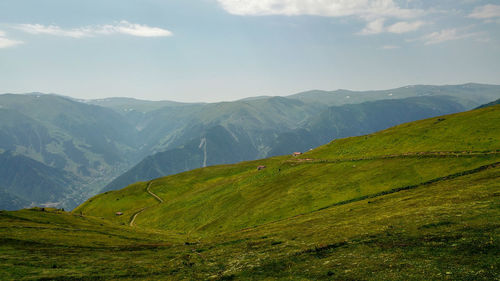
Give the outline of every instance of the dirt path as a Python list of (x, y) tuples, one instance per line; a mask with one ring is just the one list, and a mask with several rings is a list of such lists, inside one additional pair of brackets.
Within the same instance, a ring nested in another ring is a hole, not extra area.
[(145, 210), (148, 208), (144, 208), (135, 213), (134, 214), (131, 218), (131, 220), (129, 224), (130, 226), (134, 226), (134, 223), (137, 216)]
[[(129, 225), (132, 226), (134, 226), (135, 218), (136, 220), (137, 216), (146, 210), (154, 206), (148, 206), (150, 207), (145, 207), (133, 214), (130, 221)], [(159, 196), (153, 193), (150, 189), (152, 182), (149, 182), (147, 187), (146, 189), (147, 193), (148, 193), (152, 196), (157, 200), (160, 202), (157, 204), (160, 204), (164, 202)]]
[(162, 203), (164, 202), (160, 197), (155, 194), (150, 190), (151, 182), (148, 184), (147, 191), (148, 193), (154, 197), (160, 202), (158, 203)]

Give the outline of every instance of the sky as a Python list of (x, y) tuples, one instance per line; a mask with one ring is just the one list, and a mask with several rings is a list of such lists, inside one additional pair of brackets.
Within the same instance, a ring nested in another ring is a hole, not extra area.
[(500, 84), (500, 1), (462, 0), (135, 0), (0, 0), (0, 93), (20, 93), (35, 92), (54, 93), (79, 98), (133, 97), (141, 99), (198, 102), (226, 101), (261, 95), (288, 95), (312, 89), (331, 90), (339, 89), (362, 90), (386, 89), (415, 84), (460, 84), (470, 82)]

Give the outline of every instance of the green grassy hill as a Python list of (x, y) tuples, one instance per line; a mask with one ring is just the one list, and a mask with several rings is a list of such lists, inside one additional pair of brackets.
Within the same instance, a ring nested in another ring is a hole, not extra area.
[[(246, 160), (252, 160), (270, 156), (289, 154), (295, 151), (303, 151), (326, 143), (331, 139), (370, 133), (402, 123), (440, 115), (464, 111), (464, 107), (453, 97), (438, 96), (434, 97), (419, 97), (395, 100), (387, 100), (327, 108), (314, 115), (310, 112), (300, 114), (302, 106), (308, 107), (300, 102), (281, 98), (272, 98), (241, 102), (241, 104), (227, 103), (218, 104), (200, 113), (202, 117), (185, 134), (193, 138), (182, 146), (149, 156), (107, 185), (103, 191), (116, 190), (138, 181), (145, 181), (210, 165), (235, 163)], [(300, 129), (289, 130), (301, 124)], [(294, 114), (300, 117), (291, 118)], [(206, 128), (215, 124), (221, 124)]]
[(305, 151), (329, 142), (334, 139), (363, 135), (379, 131), (400, 124), (431, 117), (465, 111), (467, 108), (460, 104), (460, 99), (450, 96), (422, 96), (400, 99), (391, 99), (367, 102), (356, 104), (348, 104), (340, 106), (333, 106), (326, 109), (308, 120), (302, 128), (281, 134), (277, 138), (269, 154), (271, 156), (289, 154), (295, 151)]
[[(166, 202), (152, 206), (152, 198), (144, 195), (147, 183), (139, 183), (123, 190), (100, 195), (75, 209), (76, 213), (115, 219), (114, 213), (119, 210), (129, 217), (145, 206), (151, 206), (136, 219), (136, 224), (143, 227), (172, 230), (190, 234), (207, 235), (260, 225), (274, 221), (379, 194), (400, 188), (417, 185), (498, 162), (500, 146), (500, 107), (496, 106), (484, 109), (408, 123), (371, 135), (338, 140), (297, 157), (285, 156), (225, 166), (213, 166), (151, 181), (151, 190)], [(256, 170), (259, 165), (267, 166), (262, 171)]]
[[(343, 91), (318, 95), (313, 92), (287, 97), (260, 97), (231, 102), (187, 104), (167, 101), (145, 101), (126, 98), (116, 98), (88, 101), (77, 100), (56, 95), (36, 93), (21, 95), (5, 94), (0, 96), (0, 152), (12, 151), (56, 169), (71, 173), (75, 184), (67, 187), (69, 191), (54, 200), (43, 202), (42, 198), (34, 198), (37, 204), (51, 204), (70, 209), (102, 190), (118, 189), (139, 180), (147, 180), (209, 165), (230, 163), (286, 154), (296, 150), (305, 150), (326, 143), (332, 139), (369, 133), (400, 123), (474, 108), (486, 101), (497, 99), (500, 93), (497, 86), (474, 84), (452, 86), (416, 86), (385, 91), (349, 92), (350, 98), (346, 99)], [(397, 101), (380, 101), (376, 104), (348, 105), (344, 107), (328, 108), (330, 104), (356, 103), (382, 99), (401, 99)], [(403, 99), (410, 96), (426, 102), (412, 104)], [(443, 99), (439, 95), (448, 95), (453, 98)], [(33, 198), (23, 197), (20, 198), (31, 202)], [(23, 174), (22, 169), (12, 174)], [(26, 175), (31, 178), (37, 175)]]
[[(500, 250), (500, 180), (500, 105), (404, 124), (370, 135), (338, 140), (296, 157), (284, 156), (230, 165), (213, 166), (146, 182), (139, 182), (121, 190), (108, 192), (92, 198), (71, 213), (50, 209), (39, 209), (0, 213), (0, 276), (7, 280), (93, 280), (97, 279), (134, 280), (425, 280), (496, 280), (499, 271), (498, 254)], [(257, 166), (267, 166), (259, 171)]]

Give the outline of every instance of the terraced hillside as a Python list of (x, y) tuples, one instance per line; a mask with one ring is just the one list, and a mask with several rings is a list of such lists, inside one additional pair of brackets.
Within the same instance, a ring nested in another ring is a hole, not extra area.
[(231, 165), (209, 167), (133, 185), (118, 191), (111, 191), (92, 198), (71, 213), (39, 209), (0, 213), (0, 275), (9, 280), (93, 280), (97, 279), (182, 280), (425, 280), (496, 280), (500, 269), (498, 261), (500, 225), (500, 106), (492, 106), (472, 111), (404, 124), (372, 135), (339, 140), (298, 156), (285, 156)]

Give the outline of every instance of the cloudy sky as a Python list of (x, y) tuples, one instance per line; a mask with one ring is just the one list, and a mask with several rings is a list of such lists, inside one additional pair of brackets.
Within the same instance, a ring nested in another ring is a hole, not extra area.
[(309, 89), (335, 90), (340, 88), (356, 90), (383, 89), (416, 84), (455, 84), (473, 82), (500, 84), (500, 1), (462, 0), (142, 0), (1, 0), (0, 5), (0, 93), (47, 92), (82, 98), (97, 98), (123, 96), (157, 100), (198, 101), (232, 100), (259, 95), (286, 95)]

